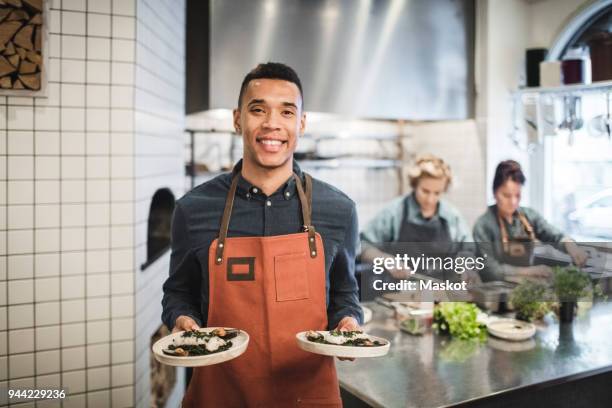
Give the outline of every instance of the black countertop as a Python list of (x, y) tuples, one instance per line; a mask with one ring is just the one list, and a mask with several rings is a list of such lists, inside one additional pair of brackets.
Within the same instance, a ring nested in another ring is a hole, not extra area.
[(412, 336), (399, 330), (390, 310), (374, 303), (365, 303), (373, 312), (373, 320), (363, 327), (369, 333), (389, 339), (392, 343), (390, 351), (385, 357), (357, 359), (353, 362), (337, 361), (338, 376), (343, 391), (372, 406), (379, 407), (442, 407), (477, 401), (493, 396), (523, 389), (539, 388), (556, 385), (603, 373), (612, 373), (612, 303), (601, 303), (576, 318), (573, 324), (558, 325), (552, 318), (540, 325), (534, 338), (524, 342), (509, 342), (491, 337), (483, 344), (450, 339), (446, 336), (430, 333), (420, 336)]

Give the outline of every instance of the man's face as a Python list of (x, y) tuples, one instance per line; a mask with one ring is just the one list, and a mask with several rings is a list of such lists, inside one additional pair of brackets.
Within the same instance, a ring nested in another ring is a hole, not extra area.
[(234, 125), (237, 132), (243, 135), (244, 148), (243, 159), (250, 164), (267, 169), (272, 169), (280, 167), (291, 161), (293, 153), (296, 149), (298, 136), (302, 135), (305, 127), (305, 115), (302, 111), (302, 101), (299, 89), (294, 83), (288, 81), (276, 79), (256, 79), (249, 82), (240, 107), (234, 111)]

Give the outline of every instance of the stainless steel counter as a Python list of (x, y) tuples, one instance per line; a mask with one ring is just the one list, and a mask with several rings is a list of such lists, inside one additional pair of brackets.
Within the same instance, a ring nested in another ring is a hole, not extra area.
[(399, 331), (390, 310), (374, 303), (366, 303), (373, 311), (373, 320), (363, 327), (369, 333), (389, 339), (392, 343), (390, 353), (382, 358), (360, 359), (353, 362), (337, 361), (339, 380), (343, 391), (372, 406), (379, 407), (440, 407), (472, 402), (495, 395), (536, 386), (540, 388), (603, 373), (612, 373), (612, 303), (598, 304), (571, 324), (559, 325), (551, 319), (539, 326), (535, 337), (527, 342), (513, 343), (491, 337), (483, 344), (455, 340), (431, 333), (421, 336), (414, 336)]

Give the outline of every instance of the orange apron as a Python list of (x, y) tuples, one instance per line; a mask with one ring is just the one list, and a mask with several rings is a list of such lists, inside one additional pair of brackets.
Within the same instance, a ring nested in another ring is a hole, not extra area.
[(298, 176), (294, 174), (302, 211), (305, 232), (276, 236), (227, 238), (227, 231), (239, 175), (234, 176), (228, 193), (218, 238), (214, 240), (209, 249), (209, 305), (207, 325), (240, 328), (250, 334), (250, 342), (243, 356), (222, 364), (196, 368), (183, 401), (184, 407), (342, 407), (333, 358), (305, 352), (298, 348), (295, 337), (296, 333), (307, 330), (326, 330), (327, 324), (324, 250), (321, 237), (311, 224), (311, 204), (312, 180), (307, 174), (305, 191)]

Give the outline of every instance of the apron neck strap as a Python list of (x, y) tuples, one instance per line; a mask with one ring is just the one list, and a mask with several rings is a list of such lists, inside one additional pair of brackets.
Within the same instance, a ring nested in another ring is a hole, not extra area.
[[(531, 225), (523, 213), (517, 210), (517, 214), (520, 221), (528, 235), (528, 236), (531, 241), (535, 241), (536, 238), (533, 229)], [(508, 243), (509, 239), (508, 233), (504, 222), (499, 212), (497, 214), (498, 222), (501, 234), (502, 243), (505, 245)]]
[[(317, 255), (315, 235), (315, 229), (312, 223), (311, 213), (312, 197), (312, 177), (304, 172), (305, 180), (305, 189), (303, 188), (301, 179), (293, 172), (293, 177), (295, 181), (301, 206), (304, 232), (308, 232), (308, 242), (310, 251), (310, 255), (313, 259)], [(224, 210), (222, 216), (215, 257), (215, 264), (221, 264), (223, 260), (223, 256), (235, 195), (240, 174), (236, 174), (233, 178), (226, 199)]]

